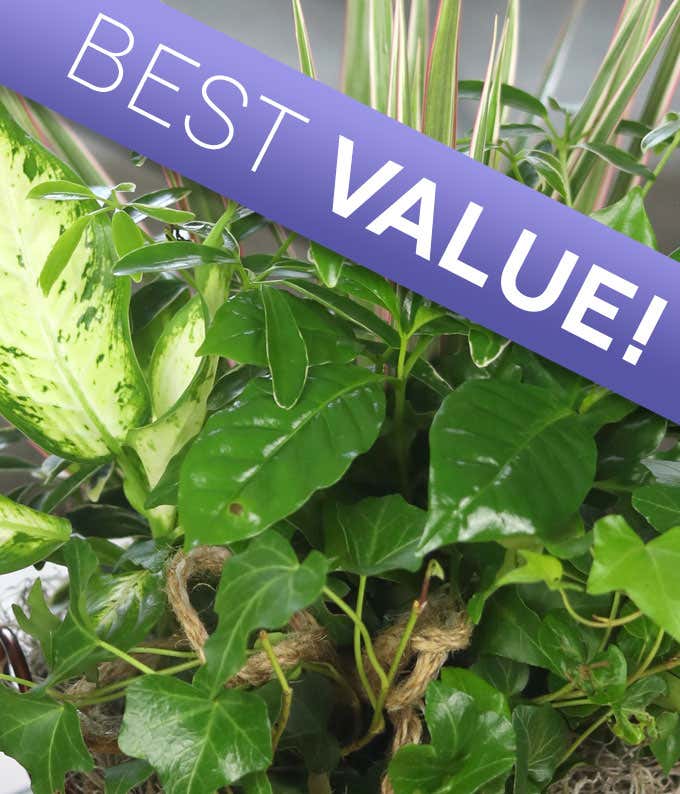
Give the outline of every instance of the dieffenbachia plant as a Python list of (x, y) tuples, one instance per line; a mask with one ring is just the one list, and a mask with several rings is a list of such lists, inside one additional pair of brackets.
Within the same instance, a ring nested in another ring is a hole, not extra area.
[[(0, 432), (0, 467), (25, 474), (25, 484), (0, 499), (0, 573), (47, 561), (64, 566), (69, 590), (47, 596), (39, 579), (0, 636), (0, 748), (28, 768), (36, 794), (70, 790), (87, 776), (107, 792), (140, 791), (149, 784), (174, 794), (393, 791), (397, 794), (542, 792), (579, 760), (588, 739), (617, 737), (670, 770), (680, 758), (680, 584), (680, 449), (678, 427), (313, 243), (308, 245), (264, 218), (167, 172), (167, 186), (137, 198), (132, 183), (112, 185), (65, 125), (48, 112), (5, 92), (0, 117), (0, 412), (11, 425)], [(355, 98), (652, 247), (657, 245), (644, 201), (680, 141), (680, 120), (668, 106), (679, 73), (680, 0), (658, 16), (656, 0), (626, 0), (610, 47), (580, 107), (564, 107), (554, 97), (565, 52), (560, 44), (536, 96), (515, 86), (520, 3), (510, 0), (505, 21), (496, 28), (483, 81), (458, 80), (460, 0), (443, 0), (432, 36), (427, 1), (349, 0), (344, 84)], [(314, 78), (314, 61), (300, 1), (292, 5), (302, 70)], [(258, 229), (275, 235), (275, 253), (245, 253), (244, 239)], [(42, 454), (43, 461), (7, 450), (21, 431)], [(477, 107), (471, 130), (462, 127), (461, 102)], [(23, 659), (20, 646), (33, 647), (33, 672)], [(644, 82), (641, 112), (630, 114)], [(115, 731), (96, 732), (103, 716)]]

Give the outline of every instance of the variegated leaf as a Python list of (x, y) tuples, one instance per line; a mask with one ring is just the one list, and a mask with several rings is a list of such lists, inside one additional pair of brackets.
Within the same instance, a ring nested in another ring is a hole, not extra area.
[(71, 528), (69, 522), (64, 519), (36, 511), (28, 507), (16, 503), (4, 496), (0, 496), (0, 574), (18, 570), (41, 560), (65, 543), (70, 538)]
[(3, 301), (0, 316), (0, 413), (48, 451), (70, 459), (84, 460), (103, 459), (118, 451), (127, 431), (144, 419), (147, 412), (147, 391), (131, 346), (127, 315), (130, 289), (128, 279), (115, 279), (111, 271), (111, 242), (103, 222), (93, 221), (90, 232), (80, 241), (65, 269), (46, 297), (37, 282), (47, 256), (61, 233), (97, 204), (27, 200), (28, 191), (42, 182), (53, 180), (79, 181), (74, 173), (18, 127), (0, 105), (0, 277), (3, 287)]

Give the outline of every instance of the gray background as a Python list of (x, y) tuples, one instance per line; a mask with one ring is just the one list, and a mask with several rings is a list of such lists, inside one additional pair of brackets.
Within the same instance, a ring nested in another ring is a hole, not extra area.
[[(297, 64), (289, 0), (170, 0), (170, 5), (292, 66)], [(607, 47), (622, 4), (620, 0), (589, 0), (580, 19), (567, 69), (555, 93), (562, 103), (577, 103), (583, 96)], [(561, 26), (571, 7), (571, 0), (521, 0), (520, 54), (517, 85), (532, 92), (539, 86), (543, 67)], [(303, 0), (320, 79), (334, 86), (338, 86), (344, 20), (345, 0)], [(461, 60), (461, 78), (481, 78), (487, 60), (494, 14), (503, 15), (505, 0), (468, 0), (464, 5)], [(680, 245), (680, 156), (676, 156), (650, 194), (649, 209), (663, 250), (667, 252)], [(151, 169), (139, 170), (130, 165), (127, 152), (105, 140), (86, 134), (97, 154), (117, 181), (133, 180), (142, 188), (161, 187), (160, 179)], [(0, 794), (12, 794), (23, 789), (26, 784), (25, 774), (9, 760), (0, 756)], [(0, 603), (6, 606), (27, 575), (0, 576)], [(680, 109), (680, 103), (676, 94), (675, 109)], [(464, 118), (462, 123), (471, 123), (471, 118)], [(667, 8), (668, 0), (661, 4)]]

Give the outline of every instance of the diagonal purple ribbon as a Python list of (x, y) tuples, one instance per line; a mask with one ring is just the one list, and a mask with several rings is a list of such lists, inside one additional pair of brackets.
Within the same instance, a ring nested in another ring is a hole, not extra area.
[(381, 274), (669, 418), (680, 421), (677, 306), (680, 300), (680, 264), (394, 121), (155, 0), (25, 0), (6, 2), (0, 34), (0, 81), (7, 86), (247, 206)]

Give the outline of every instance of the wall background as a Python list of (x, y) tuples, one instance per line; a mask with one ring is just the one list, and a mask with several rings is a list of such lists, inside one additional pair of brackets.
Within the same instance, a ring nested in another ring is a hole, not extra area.
[[(289, 0), (168, 0), (168, 4), (292, 66), (298, 66)], [(607, 47), (622, 4), (621, 0), (587, 0), (574, 40), (568, 67), (556, 92), (556, 98), (563, 103), (578, 103), (583, 96)], [(543, 66), (571, 6), (570, 0), (521, 0), (520, 54), (517, 85), (531, 92), (540, 84)], [(345, 7), (345, 0), (303, 0), (319, 76), (325, 83), (338, 87), (339, 81)], [(506, 0), (469, 0), (464, 4), (461, 61), (461, 78), (481, 78), (487, 61), (494, 15), (504, 13)], [(676, 155), (650, 194), (648, 206), (663, 252), (669, 252), (680, 245), (680, 156)], [(126, 151), (104, 139), (83, 130), (84, 135), (117, 181), (134, 180), (141, 189), (160, 187), (160, 181), (152, 169), (139, 170), (130, 164)], [(29, 790), (27, 776), (15, 763), (0, 754), (0, 794), (15, 794)], [(0, 619), (17, 591), (22, 589), (32, 571), (0, 576)], [(471, 126), (474, 105), (470, 102), (468, 115), (462, 115), (461, 124)], [(680, 95), (676, 94), (675, 110), (680, 110)], [(664, 10), (671, 0), (662, 0)]]

